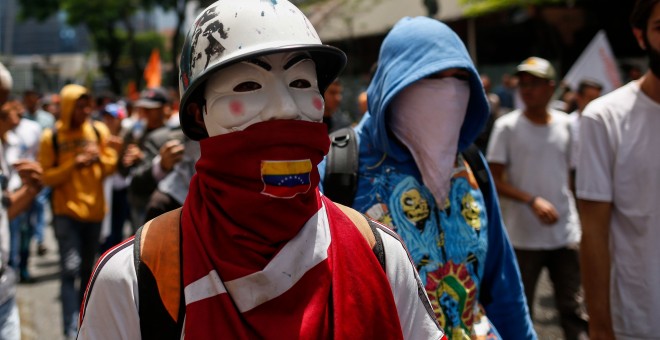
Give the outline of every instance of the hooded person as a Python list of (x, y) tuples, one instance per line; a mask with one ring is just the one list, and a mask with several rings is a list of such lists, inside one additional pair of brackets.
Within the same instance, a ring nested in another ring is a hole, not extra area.
[[(110, 133), (105, 124), (90, 121), (91, 107), (91, 98), (86, 88), (73, 84), (64, 86), (61, 91), (61, 115), (54, 128), (45, 130), (42, 136), (39, 149), (38, 159), (43, 169), (43, 182), (52, 188), (53, 225), (59, 248), (61, 271), (61, 290), (64, 330), (65, 336), (75, 336), (77, 327), (77, 317), (81, 299), (93, 269), (96, 253), (98, 249), (101, 224), (107, 210), (103, 192), (103, 179), (116, 170), (117, 154), (106, 142)], [(79, 285), (76, 285), (76, 278), (80, 278)]]
[[(478, 185), (475, 175), (462, 154), (479, 134), (488, 118), (489, 108), (479, 76), (462, 41), (449, 27), (434, 19), (419, 17), (401, 19), (384, 39), (379, 56), (378, 68), (367, 90), (368, 110), (355, 130), (358, 141), (358, 179), (353, 208), (393, 228), (406, 243), (430, 299), (438, 320), (449, 338), (460, 339), (485, 336), (508, 339), (528, 339), (536, 337), (528, 314), (516, 260), (500, 218), (499, 206), (490, 180), (487, 195)], [(488, 168), (478, 153), (476, 157), (489, 178)]]
[(145, 224), (133, 238), (111, 250), (100, 259), (82, 309), (80, 339), (178, 339), (182, 338), (203, 339), (219, 338), (242, 339), (443, 339), (422, 287), (402, 242), (384, 227), (368, 220), (353, 210), (335, 204), (318, 192), (318, 165), (328, 150), (330, 142), (323, 122), (323, 92), (346, 64), (344, 52), (322, 44), (306, 16), (288, 1), (221, 0), (202, 11), (193, 24), (184, 43), (180, 67), (181, 125), (188, 138), (200, 141), (201, 154), (183, 207), (162, 215)]

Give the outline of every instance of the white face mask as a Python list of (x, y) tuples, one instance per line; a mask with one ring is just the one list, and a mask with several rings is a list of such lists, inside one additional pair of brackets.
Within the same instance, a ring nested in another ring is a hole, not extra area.
[(437, 79), (422, 79), (407, 87), (395, 96), (391, 104), (389, 125), (395, 136), (410, 150), (421, 173), (424, 184), (429, 188), (439, 206), (443, 206), (448, 194), (452, 174), (457, 153), (457, 147), (461, 129), (466, 114), (470, 93), (468, 81), (462, 80), (452, 77)]
[(236, 64), (220, 70), (210, 77), (205, 88), (206, 111), (203, 116), (207, 131), (210, 137), (236, 131), (240, 131), (255, 123), (275, 119), (288, 119), (314, 121), (322, 121), (324, 102), (318, 88), (315, 64), (305, 53), (296, 52), (292, 53), (280, 53), (264, 56)]

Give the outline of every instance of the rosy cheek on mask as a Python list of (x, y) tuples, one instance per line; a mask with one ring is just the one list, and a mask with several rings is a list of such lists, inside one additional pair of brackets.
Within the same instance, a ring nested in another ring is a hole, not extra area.
[(320, 98), (317, 97), (312, 99), (312, 103), (315, 109), (316, 108), (318, 111), (322, 111), (324, 107), (324, 104), (321, 98)]
[(321, 121), (323, 116), (323, 107), (324, 103), (322, 97), (319, 92), (315, 89), (298, 90), (294, 90), (290, 91), (291, 94), (299, 108), (301, 113), (301, 119), (309, 121)]
[(242, 116), (244, 113), (244, 105), (243, 101), (239, 100), (232, 100), (229, 105), (230, 113), (235, 116)]

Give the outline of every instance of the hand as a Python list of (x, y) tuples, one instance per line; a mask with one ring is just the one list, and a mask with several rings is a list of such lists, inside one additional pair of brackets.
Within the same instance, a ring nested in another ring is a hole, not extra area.
[(137, 145), (133, 144), (129, 144), (126, 149), (124, 153), (124, 155), (122, 159), (122, 164), (127, 168), (132, 166), (136, 163), (144, 158), (144, 155), (142, 151)]
[(117, 136), (112, 136), (112, 135), (107, 138), (107, 145), (118, 153), (120, 153), (122, 149), (123, 145), (123, 139)]
[(559, 217), (558, 213), (553, 205), (548, 201), (541, 197), (536, 196), (530, 204), (530, 205), (534, 213), (541, 222), (547, 225), (553, 224), (557, 222)]
[(100, 150), (98, 145), (94, 143), (89, 143), (83, 148), (83, 152), (89, 155), (90, 159), (94, 162), (98, 161), (100, 158)]
[(77, 167), (85, 167), (99, 161), (99, 150), (98, 145), (90, 143), (84, 146), (82, 150), (75, 158), (75, 163)]
[(43, 171), (40, 163), (33, 161), (22, 159), (13, 164), (13, 166), (16, 170), (24, 185), (28, 185), (35, 188), (39, 190), (43, 187), (42, 179)]
[(93, 156), (87, 153), (84, 152), (79, 154), (75, 157), (75, 163), (76, 167), (84, 167), (88, 166), (92, 164), (94, 160)]
[(176, 164), (182, 160), (184, 152), (184, 145), (178, 140), (170, 140), (163, 145), (160, 150), (161, 161), (160, 165), (163, 171), (167, 172), (171, 171), (175, 164)]

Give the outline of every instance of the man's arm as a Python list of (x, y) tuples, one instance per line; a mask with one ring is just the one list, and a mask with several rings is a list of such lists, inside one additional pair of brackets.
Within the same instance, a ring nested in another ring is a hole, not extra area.
[(589, 335), (591, 340), (604, 339), (614, 339), (610, 310), (610, 263), (609, 240), (609, 229), (612, 205), (610, 202), (599, 202), (578, 199), (578, 203), (582, 228), (582, 236), (580, 252), (580, 263), (583, 287), (584, 287), (587, 309), (590, 318), (589, 323)]
[(23, 212), (29, 209), (35, 197), (38, 195), (42, 188), (42, 177), (43, 173), (41, 165), (38, 162), (25, 160), (19, 160), (13, 164), (12, 164), (21, 179), (22, 185), (21, 187), (7, 195), (9, 199), (10, 204), (7, 209), (7, 215), (10, 220), (14, 218)]
[(10, 220), (29, 209), (35, 197), (38, 195), (39, 191), (38, 189), (26, 185), (13, 192), (9, 193), (7, 197), (9, 198), (10, 204), (7, 208), (7, 215)]
[(532, 195), (515, 187), (504, 179), (504, 164), (493, 163), (489, 163), (489, 165), (495, 184), (498, 193), (503, 196), (512, 199), (528, 204), (539, 220), (545, 224), (553, 224), (558, 220), (559, 215), (552, 203), (541, 197)]

